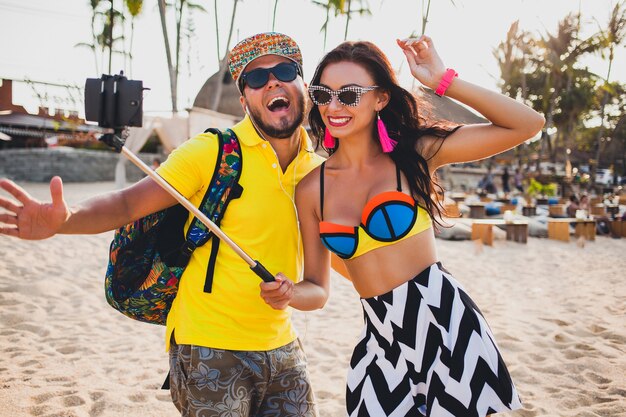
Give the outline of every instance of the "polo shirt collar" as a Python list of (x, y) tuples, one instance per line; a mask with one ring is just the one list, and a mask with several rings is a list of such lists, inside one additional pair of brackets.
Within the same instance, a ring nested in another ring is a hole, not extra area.
[[(233, 128), (233, 130), (236, 134), (240, 142), (247, 146), (252, 147), (257, 146), (265, 142), (266, 142), (258, 133), (248, 115), (246, 115), (243, 120), (236, 124)], [(300, 126), (300, 137), (304, 142), (302, 147), (302, 151), (310, 152), (314, 152), (311, 140), (304, 127)]]

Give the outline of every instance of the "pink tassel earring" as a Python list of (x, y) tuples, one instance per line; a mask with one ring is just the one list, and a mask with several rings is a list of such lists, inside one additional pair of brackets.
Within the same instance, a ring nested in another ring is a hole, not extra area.
[(330, 133), (329, 129), (325, 127), (325, 133), (323, 141), (323, 145), (328, 149), (334, 149), (336, 144), (335, 143), (335, 139)]
[(387, 130), (378, 112), (377, 113), (377, 126), (379, 138), (382, 149), (384, 153), (390, 153), (394, 149), (398, 142), (389, 137)]

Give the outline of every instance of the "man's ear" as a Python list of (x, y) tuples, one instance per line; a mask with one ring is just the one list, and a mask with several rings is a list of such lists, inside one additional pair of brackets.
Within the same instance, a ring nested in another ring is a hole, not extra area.
[(248, 109), (248, 108), (245, 97), (242, 94), (240, 97), (240, 103), (245, 114), (249, 114)]

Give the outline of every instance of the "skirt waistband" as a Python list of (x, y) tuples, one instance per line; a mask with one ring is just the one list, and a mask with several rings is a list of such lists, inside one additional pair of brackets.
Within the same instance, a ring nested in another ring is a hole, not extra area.
[(360, 297), (361, 301), (376, 300), (380, 298), (384, 298), (392, 294), (396, 291), (407, 285), (411, 282), (418, 282), (418, 283), (427, 279), (432, 269), (435, 268), (438, 270), (449, 274), (449, 272), (445, 269), (440, 261), (438, 261), (427, 267), (415, 276), (387, 292), (382, 294), (370, 297)]

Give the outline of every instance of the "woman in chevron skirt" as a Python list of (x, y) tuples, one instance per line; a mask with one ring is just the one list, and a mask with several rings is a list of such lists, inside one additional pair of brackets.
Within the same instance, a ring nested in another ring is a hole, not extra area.
[[(440, 96), (448, 95), (480, 112), (490, 123), (454, 127), (442, 122), (429, 122), (422, 115), (422, 106), (413, 95), (399, 86), (389, 61), (379, 48), (368, 42), (345, 42), (327, 54), (319, 65), (309, 87), (309, 95), (314, 105), (309, 116), (310, 128), (330, 155), (326, 162), (306, 176), (298, 185), (296, 199), (304, 246), (304, 280), (296, 285), (278, 273), (277, 282), (261, 284), (263, 298), (274, 308), (312, 309), (321, 307), (319, 300), (328, 297), (330, 252), (342, 258), (363, 306), (365, 326), (351, 358), (346, 391), (347, 414), (352, 417), (381, 416), (483, 417), (492, 413), (521, 408), (520, 400), (489, 326), (478, 308), (460, 285), (438, 262), (432, 222), (440, 223), (442, 208), (433, 196), (441, 190), (434, 178), (435, 171), (443, 165), (486, 158), (516, 146), (536, 134), (544, 124), (543, 117), (521, 103), (458, 78), (455, 71), (444, 66), (429, 37), (397, 41), (405, 55), (413, 76)], [(268, 100), (280, 94), (280, 82), (274, 90), (267, 90)], [(318, 288), (320, 297), (311, 298), (311, 288)]]

